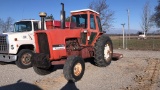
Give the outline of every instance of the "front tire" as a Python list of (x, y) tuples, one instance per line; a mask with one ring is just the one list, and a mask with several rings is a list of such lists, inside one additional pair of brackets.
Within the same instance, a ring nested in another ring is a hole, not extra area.
[(31, 59), (33, 52), (30, 50), (26, 49), (22, 49), (18, 54), (18, 58), (16, 62), (15, 62), (18, 67), (22, 69), (26, 69), (32, 67)]
[(66, 63), (64, 64), (63, 73), (65, 78), (69, 81), (73, 81), (74, 82), (79, 81), (82, 77), (84, 73), (85, 69), (85, 63), (83, 59), (81, 57), (77, 56), (69, 56), (67, 59)]
[(95, 60), (94, 60), (97, 66), (101, 67), (105, 67), (111, 63), (113, 52), (113, 48), (111, 39), (109, 38), (110, 37), (105, 34), (101, 35), (101, 36), (97, 41), (95, 44), (94, 50), (95, 52)]

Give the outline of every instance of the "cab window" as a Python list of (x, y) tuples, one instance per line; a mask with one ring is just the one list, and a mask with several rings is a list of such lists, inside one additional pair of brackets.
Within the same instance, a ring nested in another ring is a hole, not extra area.
[(33, 22), (34, 27), (34, 31), (35, 31), (39, 30), (38, 26), (38, 22)]
[(94, 17), (95, 16), (91, 14), (90, 17), (90, 28), (92, 29), (96, 29)]
[(87, 28), (87, 14), (80, 14), (82, 15), (78, 14), (80, 15), (73, 15), (71, 18), (71, 25), (70, 23), (71, 27), (70, 25), (71, 29), (80, 28), (85, 28), (83, 29)]
[(32, 26), (31, 21), (19, 21), (21, 22), (17, 22), (14, 24), (15, 30), (15, 32), (22, 32), (31, 31), (32, 30)]
[(97, 19), (99, 31), (102, 32), (102, 30), (101, 21), (99, 17), (97, 15), (96, 19)]

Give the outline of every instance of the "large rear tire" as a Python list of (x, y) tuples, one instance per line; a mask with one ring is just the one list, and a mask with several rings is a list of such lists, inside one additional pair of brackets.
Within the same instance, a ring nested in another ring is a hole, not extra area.
[(68, 81), (72, 81), (75, 82), (80, 80), (83, 76), (85, 69), (85, 63), (83, 59), (81, 57), (77, 56), (69, 56), (67, 59), (66, 63), (64, 65), (63, 72), (64, 76)]
[(32, 67), (31, 58), (33, 54), (33, 52), (31, 50), (27, 49), (22, 49), (18, 54), (18, 58), (16, 62), (15, 62), (18, 67), (22, 69), (26, 69)]
[(97, 66), (101, 67), (105, 67), (111, 63), (113, 52), (113, 48), (111, 39), (109, 38), (110, 37), (105, 34), (101, 35), (101, 36), (97, 41), (95, 44), (94, 50), (95, 52), (95, 60), (94, 60)]

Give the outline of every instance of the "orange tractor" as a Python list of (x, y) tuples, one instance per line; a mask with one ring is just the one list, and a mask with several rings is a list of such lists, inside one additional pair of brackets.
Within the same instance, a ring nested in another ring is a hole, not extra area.
[[(53, 21), (45, 21), (46, 13), (43, 12), (39, 14), (41, 18), (41, 20), (42, 30), (36, 31), (35, 33), (36, 53), (33, 54), (32, 60), (33, 68), (36, 73), (41, 75), (45, 75), (51, 73), (52, 70), (54, 65), (64, 65), (63, 70), (64, 77), (68, 80), (75, 81), (73, 82), (80, 80), (82, 77), (84, 73), (85, 69), (85, 64), (84, 59), (94, 57), (94, 61), (98, 67), (105, 67), (111, 63), (113, 52), (113, 48), (111, 39), (107, 35), (106, 33), (103, 33), (100, 20), (99, 13), (93, 10), (89, 9), (85, 9), (81, 10), (71, 11), (70, 22), (68, 23), (65, 22), (65, 17), (64, 4), (62, 3), (61, 2), (62, 6), (61, 17), (61, 21), (59, 22)], [(46, 23), (46, 26), (47, 30), (44, 30), (44, 23)]]

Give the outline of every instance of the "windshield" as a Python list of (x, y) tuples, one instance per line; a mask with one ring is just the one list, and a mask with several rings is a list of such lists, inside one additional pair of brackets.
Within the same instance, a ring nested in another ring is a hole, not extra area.
[(80, 28), (87, 28), (87, 14), (83, 14), (81, 15), (73, 15), (71, 18), (71, 29), (82, 27)]
[(31, 31), (32, 29), (31, 21), (22, 21), (20, 22), (16, 22), (14, 26), (15, 26), (15, 32), (20, 32)]

